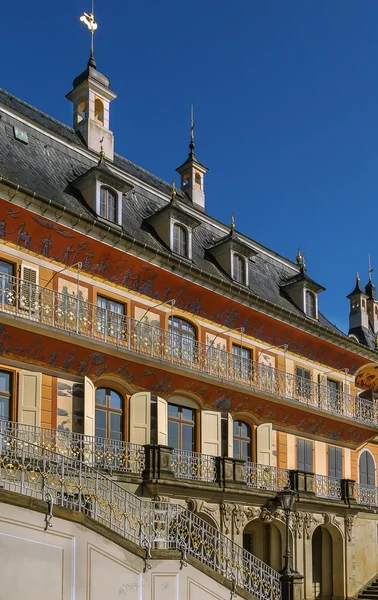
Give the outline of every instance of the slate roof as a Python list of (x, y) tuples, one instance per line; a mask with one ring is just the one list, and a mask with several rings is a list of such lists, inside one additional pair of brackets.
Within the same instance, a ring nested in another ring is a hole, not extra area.
[[(21, 128), (27, 131), (30, 143), (24, 144), (14, 139), (12, 119), (4, 114), (0, 120), (0, 176), (38, 195), (52, 200), (75, 213), (94, 218), (95, 216), (71, 183), (97, 164), (98, 156), (94, 154), (91, 160), (76, 151), (85, 146), (74, 130), (8, 93), (0, 88), (0, 115), (2, 105), (18, 113), (24, 118), (39, 125), (47, 133), (41, 133), (22, 124)], [(256, 248), (257, 254), (249, 264), (249, 288), (252, 294), (275, 305), (280, 309), (286, 309), (296, 316), (303, 318), (303, 322), (309, 320), (280, 288), (298, 273), (298, 266), (286, 260), (281, 261), (279, 255), (267, 249), (251, 240), (251, 244)], [(147, 218), (167, 205), (165, 200), (136, 186), (126, 193), (123, 205), (123, 231), (142, 243), (165, 252), (170, 252), (144, 223)], [(230, 283), (230, 279), (207, 255), (206, 250), (214, 246), (227, 234), (228, 228), (214, 220), (205, 219), (202, 211), (196, 211), (201, 224), (193, 229), (192, 263), (205, 274)], [(123, 157), (115, 154), (114, 165), (127, 174), (169, 196), (172, 188), (169, 184)], [(319, 324), (346, 338), (345, 334), (319, 313)], [(184, 210), (192, 203), (183, 192), (177, 190), (176, 202), (180, 202)], [(71, 148), (51, 138), (51, 134), (70, 143)]]

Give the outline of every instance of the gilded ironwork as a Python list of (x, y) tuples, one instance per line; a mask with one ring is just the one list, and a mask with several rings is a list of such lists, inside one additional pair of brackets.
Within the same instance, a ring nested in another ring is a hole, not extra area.
[(269, 490), (272, 491), (280, 491), (290, 484), (289, 479), (289, 470), (250, 462), (245, 462), (244, 469), (247, 486), (252, 488)]
[(171, 466), (176, 478), (192, 479), (209, 482), (213, 482), (216, 481), (217, 472), (216, 471), (216, 460), (214, 456), (188, 451), (178, 449), (174, 449), (172, 455), (172, 461)]

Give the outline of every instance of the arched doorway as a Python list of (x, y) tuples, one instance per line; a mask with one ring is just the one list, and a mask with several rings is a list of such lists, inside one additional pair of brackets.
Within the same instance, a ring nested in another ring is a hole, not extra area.
[(331, 600), (342, 599), (344, 595), (343, 543), (341, 534), (336, 527), (330, 526), (318, 526), (315, 530), (312, 537), (312, 594), (314, 599)]
[[(250, 552), (276, 570), (281, 570), (284, 565), (285, 539), (284, 525), (278, 521), (274, 521), (266, 523), (259, 519), (255, 519), (247, 524), (243, 532), (243, 547)], [(294, 563), (292, 537), (290, 533), (290, 540), (293, 562)]]

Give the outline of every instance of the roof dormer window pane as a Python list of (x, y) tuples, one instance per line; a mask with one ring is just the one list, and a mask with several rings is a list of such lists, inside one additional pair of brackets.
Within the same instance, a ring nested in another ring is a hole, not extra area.
[(116, 220), (116, 197), (115, 193), (111, 190), (107, 188), (101, 187), (100, 198), (100, 216), (110, 221), (115, 222)]
[(317, 318), (316, 311), (316, 298), (314, 293), (310, 291), (306, 291), (306, 315), (312, 318)]
[(245, 261), (241, 256), (237, 254), (233, 254), (233, 279), (239, 283), (244, 284), (245, 284)]
[(175, 223), (173, 226), (173, 251), (181, 256), (187, 257), (187, 245), (188, 247), (187, 238), (187, 233), (186, 229), (179, 224)]

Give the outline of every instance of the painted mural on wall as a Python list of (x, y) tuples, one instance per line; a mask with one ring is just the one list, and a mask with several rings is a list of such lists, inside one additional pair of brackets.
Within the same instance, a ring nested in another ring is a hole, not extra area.
[(83, 383), (78, 383), (59, 378), (57, 380), (57, 430), (78, 433), (83, 433), (84, 421), (84, 387)]
[(358, 423), (347, 423), (303, 410), (298, 405), (292, 406), (255, 397), (252, 392), (248, 394), (238, 390), (229, 390), (216, 383), (210, 384), (199, 381), (195, 372), (182, 374), (175, 373), (168, 369), (152, 367), (128, 360), (127, 355), (117, 356), (95, 351), (84, 346), (73, 346), (71, 342), (54, 337), (49, 337), (25, 330), (20, 341), (19, 328), (0, 324), (0, 354), (13, 359), (25, 360), (41, 367), (49, 366), (65, 372), (95, 379), (101, 376), (114, 375), (122, 379), (133, 391), (148, 390), (167, 399), (176, 393), (188, 392), (200, 398), (205, 407), (248, 413), (257, 422), (271, 422), (282, 427), (308, 433), (336, 441), (341, 439), (347, 444), (357, 446), (375, 436), (375, 432)]
[(167, 271), (128, 254), (115, 247), (111, 247), (76, 232), (74, 220), (71, 229), (32, 213), (25, 209), (13, 206), (10, 202), (0, 199), (0, 238), (7, 243), (12, 243), (26, 250), (53, 260), (63, 265), (72, 266), (81, 260), (85, 273), (100, 276), (110, 282), (147, 296), (154, 300), (162, 302), (174, 297), (176, 301), (176, 307), (233, 329), (244, 327), (246, 334), (276, 346), (288, 344), (292, 352), (337, 369), (348, 368), (351, 374), (367, 360), (276, 320), (250, 308), (239, 304), (220, 294), (215, 297), (213, 292)]

